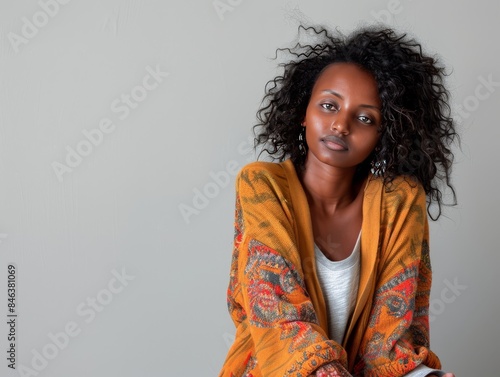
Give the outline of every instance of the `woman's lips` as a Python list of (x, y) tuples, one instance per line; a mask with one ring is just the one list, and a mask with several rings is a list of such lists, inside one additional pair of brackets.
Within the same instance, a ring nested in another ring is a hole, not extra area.
[(323, 136), (322, 140), (329, 149), (336, 151), (344, 151), (348, 150), (348, 148), (347, 143), (341, 138), (333, 135), (329, 135), (324, 137)]

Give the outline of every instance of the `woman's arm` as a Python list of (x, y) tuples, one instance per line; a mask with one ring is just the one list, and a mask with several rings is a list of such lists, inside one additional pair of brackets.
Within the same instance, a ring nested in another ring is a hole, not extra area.
[(371, 376), (398, 377), (406, 374), (423, 364), (435, 369), (440, 369), (440, 361), (429, 348), (429, 321), (428, 317), (429, 299), (432, 276), (429, 256), (428, 235), (428, 223), (426, 209), (426, 195), (421, 185), (402, 178), (394, 181), (390, 191), (384, 193), (381, 208), (381, 225), (379, 249), (380, 258), (375, 291), (371, 312), (354, 370), (355, 375)]
[[(260, 371), (254, 374), (268, 377), (299, 376), (309, 376), (323, 365), (330, 364), (329, 368), (337, 370), (340, 376), (350, 376), (344, 367), (346, 363), (346, 353), (340, 345), (329, 339), (319, 324), (312, 302), (306, 291), (294, 227), (294, 212), (289, 199), (286, 195), (288, 188), (282, 187), (287, 182), (271, 175), (261, 164), (251, 164), (243, 169), (237, 177), (236, 219), (235, 224), (235, 243), (228, 296), (229, 309), (237, 327), (236, 349), (230, 351), (222, 376), (252, 372), (247, 368)], [(248, 360), (246, 369), (239, 370), (242, 359)]]

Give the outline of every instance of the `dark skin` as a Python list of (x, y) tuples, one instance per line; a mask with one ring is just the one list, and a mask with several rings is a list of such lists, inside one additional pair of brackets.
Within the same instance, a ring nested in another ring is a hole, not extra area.
[(360, 231), (362, 219), (362, 205), (364, 182), (354, 182), (356, 167), (368, 157), (375, 147), (379, 139), (381, 122), (380, 103), (376, 82), (370, 74), (353, 64), (337, 63), (327, 67), (315, 83), (307, 109), (303, 124), (306, 128), (306, 139), (309, 147), (304, 170), (301, 178), (309, 203), (315, 240), (318, 246), (329, 259), (336, 261), (344, 259), (350, 255)]
[[(357, 166), (369, 157), (379, 141), (382, 118), (380, 109), (381, 105), (376, 82), (372, 75), (356, 65), (349, 63), (334, 63), (325, 68), (315, 83), (302, 125), (306, 128), (306, 140), (309, 147), (304, 168), (300, 178), (309, 203), (315, 242), (329, 260), (338, 261), (346, 258), (351, 254), (361, 229), (362, 218), (363, 193), (367, 178), (361, 181), (355, 181), (355, 174)], [(313, 376), (318, 377), (341, 376), (334, 366), (325, 366), (318, 369)], [(456, 377), (451, 373), (446, 373), (443, 377)], [(432, 374), (427, 377), (438, 377)]]

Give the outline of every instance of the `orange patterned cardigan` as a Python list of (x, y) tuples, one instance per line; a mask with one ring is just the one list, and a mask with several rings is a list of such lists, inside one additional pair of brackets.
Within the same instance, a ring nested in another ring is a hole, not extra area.
[(307, 377), (320, 367), (330, 363), (337, 368), (340, 376), (402, 376), (421, 364), (440, 369), (439, 359), (429, 348), (429, 333), (428, 310), (431, 280), (428, 240), (428, 228), (425, 193), (421, 185), (407, 179), (399, 178), (394, 181), (390, 191), (385, 189), (381, 179), (370, 176), (364, 192), (361, 246), (361, 267), (358, 294), (354, 312), (349, 322), (343, 345), (329, 339), (326, 306), (316, 273), (313, 235), (308, 203), (292, 162), (287, 160), (281, 163), (257, 162), (246, 165), (237, 176), (234, 245), (227, 299), (229, 311), (236, 328), (235, 340), (227, 355), (219, 377)]

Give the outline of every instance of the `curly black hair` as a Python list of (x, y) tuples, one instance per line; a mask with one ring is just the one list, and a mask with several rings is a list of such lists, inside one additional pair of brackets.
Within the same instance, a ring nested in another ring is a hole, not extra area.
[[(258, 123), (254, 126), (255, 148), (261, 146), (260, 153), (265, 152), (273, 159), (281, 161), (290, 158), (299, 171), (304, 167), (305, 155), (300, 149), (298, 138), (303, 128), (301, 124), (304, 118), (313, 87), (318, 77), (329, 64), (341, 62), (356, 64), (373, 75), (377, 83), (382, 106), (382, 124), (379, 142), (372, 154), (357, 169), (358, 176), (366, 176), (370, 171), (383, 178), (387, 189), (397, 175), (411, 176), (423, 185), (428, 199), (428, 213), (433, 220), (437, 220), (442, 212), (444, 183), (451, 191), (453, 198), (452, 204), (456, 204), (456, 195), (450, 179), (453, 156), (451, 146), (458, 137), (449, 105), (449, 93), (444, 84), (445, 70), (435, 57), (424, 55), (421, 44), (404, 34), (399, 35), (391, 28), (370, 27), (359, 29), (347, 37), (339, 33), (335, 36), (323, 27), (307, 27), (300, 25), (298, 31), (311, 35), (318, 42), (311, 44), (297, 43), (294, 47), (277, 49), (276, 53), (288, 54), (290, 61), (278, 65), (283, 68), (283, 73), (267, 83), (261, 107), (257, 113)], [(430, 208), (433, 203), (437, 204), (437, 213), (432, 214)]]

